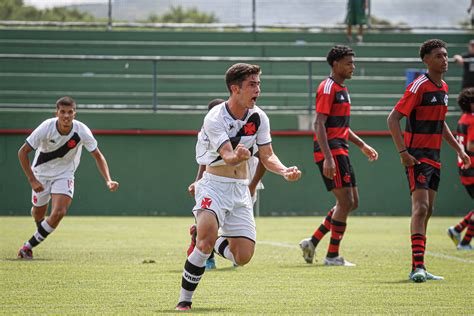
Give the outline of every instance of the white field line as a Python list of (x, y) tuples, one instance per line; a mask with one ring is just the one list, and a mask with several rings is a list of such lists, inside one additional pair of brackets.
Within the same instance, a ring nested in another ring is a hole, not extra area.
[(474, 263), (474, 260), (471, 260), (457, 257), (453, 256), (447, 255), (440, 253), (428, 251), (425, 253), (431, 256), (445, 259), (457, 261), (467, 263)]
[[(458, 261), (460, 262), (474, 264), (474, 260), (466, 259), (448, 255), (440, 253), (428, 251), (426, 251), (426, 254), (434, 257), (441, 258), (449, 260)], [(283, 243), (279, 242), (260, 240), (256, 244), (261, 244), (275, 246), (283, 248), (297, 249), (299, 247), (295, 244)]]
[(257, 243), (258, 244), (270, 245), (279, 247), (286, 248), (297, 249), (298, 247), (299, 246), (295, 244), (283, 243), (279, 242), (267, 241), (258, 240)]

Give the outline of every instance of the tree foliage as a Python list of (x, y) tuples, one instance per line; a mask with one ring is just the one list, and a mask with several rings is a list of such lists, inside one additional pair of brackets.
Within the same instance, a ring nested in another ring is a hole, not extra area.
[(198, 9), (194, 7), (187, 9), (180, 6), (172, 6), (170, 11), (160, 16), (155, 14), (150, 14), (146, 22), (157, 23), (215, 23), (220, 21), (216, 17), (212, 12), (210, 14), (198, 11)]
[(23, 0), (0, 0), (0, 20), (38, 21), (60, 21), (64, 22), (81, 21), (94, 21), (94, 17), (90, 14), (81, 12), (75, 9), (71, 9), (58, 7), (49, 9), (39, 10), (32, 6), (28, 6), (24, 5)]

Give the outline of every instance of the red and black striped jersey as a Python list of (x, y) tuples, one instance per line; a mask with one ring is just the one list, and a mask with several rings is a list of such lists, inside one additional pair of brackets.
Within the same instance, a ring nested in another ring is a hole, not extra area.
[(462, 162), (458, 160), (459, 172), (461, 179), (461, 183), (464, 185), (470, 185), (474, 184), (474, 152), (468, 151), (467, 146), (467, 142), (474, 142), (474, 113), (464, 113), (458, 122), (457, 129), (457, 133), (456, 137), (459, 143), (463, 145), (466, 153), (470, 156), (471, 162), (471, 167), (467, 169), (461, 169)]
[[(350, 115), (350, 98), (347, 87), (338, 84), (333, 78), (329, 77), (320, 83), (317, 91), (316, 100), (316, 113), (324, 114), (328, 116), (325, 125), (329, 147), (333, 156), (340, 155), (348, 155), (348, 146)], [(316, 134), (314, 134), (314, 158), (316, 162), (323, 160), (324, 156), (319, 145)]]
[(443, 81), (441, 86), (436, 85), (430, 78), (427, 73), (419, 77), (409, 84), (403, 96), (396, 105), (395, 109), (407, 117), (404, 135), (404, 142), (408, 152), (421, 162), (425, 162), (437, 168), (441, 168), (440, 159), (440, 150), (444, 123), (447, 110), (448, 100), (448, 85)]

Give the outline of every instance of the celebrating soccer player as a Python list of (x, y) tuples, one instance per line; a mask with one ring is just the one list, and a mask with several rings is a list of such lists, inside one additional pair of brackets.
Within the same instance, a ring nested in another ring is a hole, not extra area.
[[(207, 166), (203, 176), (195, 185), (195, 204), (194, 211), (197, 221), (197, 235), (196, 246), (186, 260), (183, 271), (180, 295), (176, 310), (183, 311), (190, 310), (194, 291), (199, 283), (205, 270), (205, 263), (213, 249), (220, 255), (238, 265), (243, 265), (249, 262), (253, 256), (256, 239), (255, 221), (253, 215), (252, 202), (248, 184), (247, 161), (251, 156), (254, 143), (259, 146), (260, 160), (267, 169), (282, 176), (288, 181), (296, 181), (302, 176), (297, 167), (285, 167), (272, 150), (269, 119), (266, 114), (255, 104), (260, 94), (260, 77), (261, 71), (259, 66), (240, 63), (232, 66), (226, 72), (226, 82), (230, 95), (229, 99), (210, 110), (206, 116), (196, 144), (196, 159), (198, 164)], [(218, 237), (218, 228), (223, 234)]]

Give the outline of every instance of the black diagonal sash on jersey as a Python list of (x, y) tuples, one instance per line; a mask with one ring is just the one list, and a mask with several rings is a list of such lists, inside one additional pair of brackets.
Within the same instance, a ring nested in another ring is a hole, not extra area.
[(81, 140), (78, 134), (74, 133), (72, 137), (63, 145), (54, 151), (45, 153), (43, 152), (40, 153), (34, 167), (50, 161), (57, 158), (61, 158), (65, 156), (69, 151), (75, 148), (80, 141)]
[[(261, 123), (260, 117), (258, 113), (253, 113), (249, 118), (244, 126), (239, 130), (235, 136), (229, 138), (233, 149), (235, 149), (240, 142), (242, 136), (251, 136), (257, 133), (258, 130)], [(210, 165), (222, 159), (221, 155), (209, 164)], [(253, 147), (249, 149), (251, 156), (253, 155)]]

